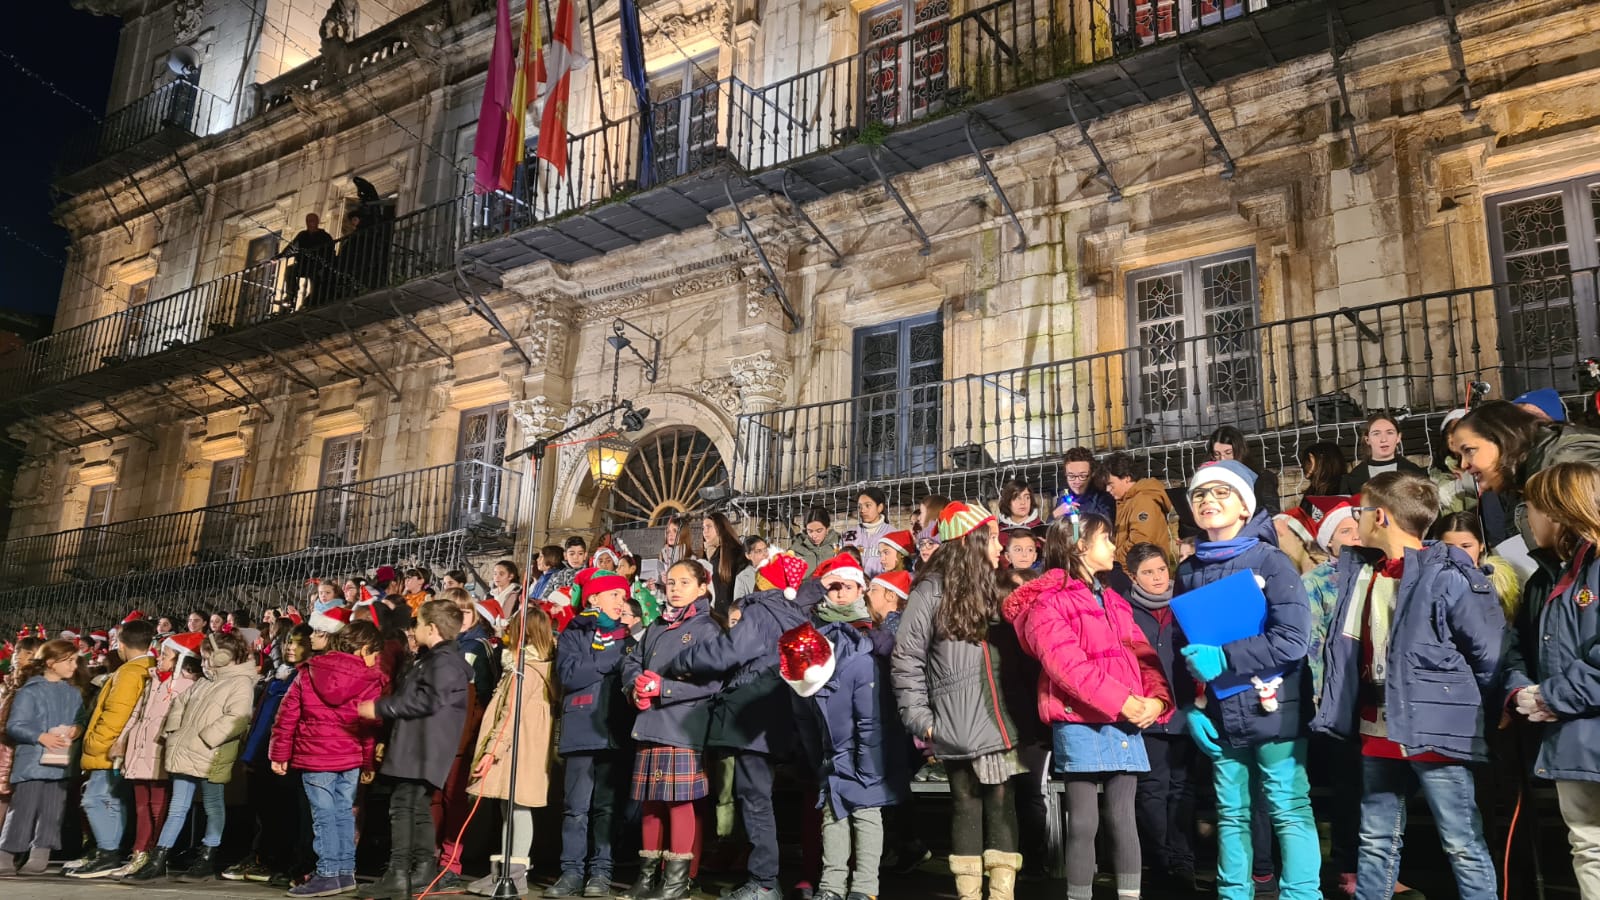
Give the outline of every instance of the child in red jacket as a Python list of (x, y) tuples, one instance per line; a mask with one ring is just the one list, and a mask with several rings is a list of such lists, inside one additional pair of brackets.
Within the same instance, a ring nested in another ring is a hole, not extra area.
[(358, 703), (379, 698), (388, 681), (377, 666), (383, 647), (383, 636), (372, 622), (356, 621), (334, 632), (331, 651), (312, 659), (290, 689), (275, 719), (269, 751), (273, 772), (283, 776), (291, 767), (299, 771), (312, 812), (313, 842), (318, 861), (314, 877), (288, 891), (291, 897), (325, 897), (355, 889), (356, 838), (353, 808), (357, 781), (369, 782), (375, 770), (376, 724), (357, 715)]

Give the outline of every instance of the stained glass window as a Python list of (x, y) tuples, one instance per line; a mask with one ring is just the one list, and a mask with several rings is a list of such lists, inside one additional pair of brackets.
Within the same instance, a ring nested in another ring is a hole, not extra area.
[(943, 413), (943, 326), (937, 314), (858, 329), (855, 334), (855, 397), (852, 453), (858, 478), (881, 478), (935, 471), (938, 464)]
[(714, 53), (651, 75), (649, 90), (652, 105), (652, 125), (657, 181), (664, 181), (695, 171), (715, 161), (719, 134), (719, 88), (716, 81), (717, 58)]

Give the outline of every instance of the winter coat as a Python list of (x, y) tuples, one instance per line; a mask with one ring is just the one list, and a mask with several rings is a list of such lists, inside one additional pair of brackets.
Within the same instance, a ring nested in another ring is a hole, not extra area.
[(791, 542), (790, 551), (805, 560), (808, 566), (808, 573), (813, 573), (821, 563), (837, 555), (840, 546), (841, 538), (837, 530), (830, 529), (820, 544), (814, 544), (806, 534), (802, 533)]
[(139, 706), (113, 751), (113, 758), (121, 757), (123, 778), (130, 780), (165, 780), (169, 773), (164, 764), (165, 748), (162, 737), (165, 720), (176, 699), (196, 685), (196, 681), (175, 672), (163, 682), (157, 674), (149, 679)]
[(1536, 627), (1521, 629), (1522, 642), (1511, 640), (1507, 649), (1505, 686), (1508, 693), (1537, 684), (1547, 705), (1560, 719), (1543, 726), (1534, 771), (1541, 779), (1600, 781), (1600, 605), (1594, 602), (1600, 595), (1600, 563), (1594, 545), (1584, 544), (1569, 563), (1553, 567), (1543, 553), (1535, 556), (1546, 568), (1529, 578), (1522, 622)]
[[(1290, 559), (1276, 545), (1276, 534), (1269, 513), (1259, 509), (1237, 537), (1258, 539), (1258, 543), (1227, 560), (1210, 561), (1193, 556), (1180, 563), (1177, 594), (1185, 593), (1242, 571), (1253, 571), (1266, 597), (1266, 617), (1262, 634), (1228, 643), (1223, 647), (1229, 672), (1245, 677), (1281, 670), (1283, 681), (1277, 692), (1278, 710), (1267, 713), (1254, 690), (1247, 690), (1219, 701), (1208, 686), (1206, 713), (1217, 726), (1221, 744), (1239, 749), (1271, 741), (1292, 740), (1302, 736), (1305, 712), (1302, 682), (1310, 628), (1309, 605), (1300, 574)], [(1186, 636), (1179, 641), (1179, 650), (1188, 643)]]
[[(1155, 653), (1171, 699), (1170, 707), (1175, 708), (1188, 704), (1196, 696), (1195, 683), (1186, 664), (1178, 654), (1177, 647), (1180, 629), (1169, 608), (1161, 615), (1133, 601), (1129, 605), (1134, 620)], [(1170, 735), (1186, 735), (1185, 717), (1172, 715), (1146, 729), (1145, 734)]]
[(98, 695), (83, 738), (81, 766), (84, 771), (108, 770), (113, 768), (110, 753), (112, 746), (127, 725), (143, 694), (145, 685), (156, 663), (154, 657), (144, 656), (124, 663), (111, 673)]
[(554, 668), (556, 682), (561, 692), (562, 704), (559, 750), (562, 755), (618, 749), (632, 727), (632, 706), (623, 699), (620, 672), (627, 641), (626, 637), (614, 641), (602, 650), (594, 647), (594, 636), (599, 623), (592, 611), (577, 615), (559, 637)]
[[(10, 775), (15, 753), (15, 744), (7, 737), (0, 733), (0, 794), (10, 794)], [(0, 683), (0, 722), (5, 721), (11, 703), (19, 687), (14, 682), (18, 674), (14, 672), (6, 675)]]
[(249, 728), (253, 706), (256, 669), (251, 659), (217, 669), (175, 699), (163, 725), (166, 767), (171, 774), (201, 778), (214, 783), (227, 783), (240, 750), (241, 740)]
[[(1546, 423), (1540, 427), (1523, 462), (1518, 467), (1514, 476), (1514, 484), (1504, 486), (1499, 492), (1501, 503), (1508, 514), (1506, 526), (1509, 533), (1527, 534), (1525, 505), (1522, 499), (1522, 489), (1535, 474), (1558, 463), (1577, 462), (1600, 466), (1600, 431), (1564, 423)], [(1499, 542), (1490, 537), (1491, 545)]]
[[(522, 670), (522, 703), (516, 738), (518, 746), (514, 803), (525, 808), (547, 806), (553, 747), (554, 719), (552, 706), (555, 690), (551, 680), (551, 660), (535, 658), (532, 650), (525, 648)], [(514, 669), (507, 670), (494, 694), (491, 706), (481, 720), (471, 761), (474, 773), (485, 756), (493, 756), (489, 771), (466, 788), (469, 794), (504, 800), (508, 794), (511, 771), (511, 738), (514, 715), (512, 690), (518, 676)]]
[(814, 606), (822, 585), (813, 578), (804, 583), (804, 599), (789, 600), (779, 589), (754, 593), (745, 598), (739, 624), (713, 638), (684, 647), (661, 674), (668, 678), (689, 681), (721, 680), (722, 687), (713, 704), (706, 745), (774, 754), (786, 754), (793, 743), (793, 723), (785, 696), (789, 689), (778, 674), (778, 641), (785, 632), (809, 619), (805, 602)]
[(1115, 523), (1115, 559), (1118, 564), (1125, 565), (1127, 553), (1138, 543), (1151, 543), (1160, 548), (1170, 557), (1172, 544), (1167, 518), (1173, 507), (1164, 485), (1158, 479), (1146, 478), (1135, 482), (1117, 504)]
[(397, 779), (426, 782), (436, 788), (442, 788), (459, 753), (467, 720), (472, 671), (455, 640), (445, 640), (430, 649), (424, 648), (406, 669), (393, 693), (376, 701), (374, 709), (380, 718), (394, 721), (381, 770), (382, 775)]
[(895, 530), (885, 516), (876, 525), (868, 526), (858, 522), (855, 526), (845, 531), (840, 542), (840, 547), (854, 547), (860, 550), (866, 575), (869, 579), (883, 572), (877, 549), (879, 539)]
[(249, 730), (245, 737), (240, 759), (247, 766), (264, 766), (268, 761), (268, 751), (277, 715), (285, 697), (301, 673), (301, 668), (285, 665), (274, 670), (273, 675), (262, 688), (256, 706), (256, 711)]
[[(720, 547), (710, 556), (711, 583), (713, 604), (716, 609), (724, 611), (731, 607), (734, 597), (735, 586), (739, 573), (749, 567), (748, 559), (742, 547), (737, 545), (732, 548)], [(732, 575), (725, 579), (721, 576), (721, 560), (724, 554), (732, 554), (731, 567)]]
[(1057, 516), (1055, 512), (1067, 503), (1076, 503), (1078, 515), (1096, 515), (1114, 524), (1116, 516), (1117, 503), (1110, 493), (1104, 490), (1089, 490), (1081, 494), (1073, 495), (1065, 491), (1055, 498), (1055, 505), (1050, 509), (1051, 519), (1062, 518), (1067, 516)]
[(287, 692), (273, 724), (268, 754), (273, 763), (288, 763), (294, 769), (311, 772), (344, 772), (359, 768), (365, 771), (376, 771), (374, 754), (378, 723), (361, 719), (356, 710), (360, 702), (379, 699), (388, 683), (380, 671), (352, 653), (332, 652), (311, 658)]
[(931, 730), (931, 743), (938, 758), (957, 760), (974, 758), (1018, 746), (1018, 729), (1004, 701), (1001, 686), (1001, 667), (1004, 663), (989, 642), (948, 641), (938, 636), (934, 619), (945, 595), (941, 577), (934, 574), (915, 583), (902, 616), (891, 661), (891, 672), (900, 716), (909, 733), (924, 740)]
[(480, 620), (470, 629), (458, 635), (456, 641), (473, 672), (473, 684), (478, 707), (486, 707), (490, 701), (500, 676), (499, 653), (493, 634)]
[[(1485, 761), (1484, 703), (1497, 700), (1505, 620), (1497, 598), (1485, 573), (1457, 548), (1437, 542), (1419, 551), (1407, 550), (1393, 610), (1385, 658), (1387, 673), (1383, 688), (1387, 737), (1409, 751), (1429, 751), (1464, 761)], [(1323, 652), (1324, 682), (1311, 730), (1345, 740), (1358, 737), (1361, 702), (1362, 633), (1366, 616), (1366, 598), (1354, 596), (1362, 587), (1362, 575), (1384, 559), (1376, 550), (1346, 548), (1336, 568), (1339, 597)]]
[(1135, 623), (1128, 603), (1112, 589), (1104, 588), (1098, 598), (1088, 585), (1054, 568), (1038, 578), (1015, 589), (1002, 605), (1004, 616), (1015, 628), (1023, 650), (1042, 664), (1036, 695), (1038, 718), (1045, 723), (1114, 723), (1120, 719), (1123, 706), (1131, 696), (1148, 696), (1164, 701), (1163, 719), (1170, 718), (1173, 703), (1155, 652)]
[(9, 718), (6, 724), (6, 735), (16, 746), (9, 783), (14, 786), (27, 781), (61, 781), (68, 775), (68, 766), (41, 764), (40, 759), (45, 750), (38, 740), (45, 732), (62, 725), (74, 725), (83, 707), (83, 698), (78, 688), (70, 682), (49, 680), (41, 674), (32, 677), (19, 689), (13, 699)]
[[(1354, 466), (1341, 480), (1340, 494), (1352, 496), (1359, 493), (1362, 488), (1373, 476), (1371, 469), (1373, 464), (1371, 460), (1364, 460)], [(1392, 463), (1395, 471), (1428, 477), (1427, 470), (1404, 457), (1398, 455), (1389, 463), (1378, 464), (1386, 467)]]
[(621, 688), (629, 703), (633, 702), (633, 686), (639, 675), (649, 671), (661, 676), (660, 693), (647, 708), (638, 712), (631, 734), (634, 741), (699, 750), (704, 748), (711, 718), (714, 697), (721, 688), (721, 680), (716, 678), (688, 681), (668, 678), (664, 673), (678, 655), (690, 646), (715, 640), (723, 630), (709, 615), (709, 598), (701, 597), (674, 624), (659, 620), (648, 627), (637, 643), (629, 648), (624, 657), (621, 672)]
[(888, 733), (885, 724), (892, 716), (881, 708), (879, 663), (867, 636), (849, 623), (827, 623), (819, 629), (833, 647), (835, 666), (829, 681), (814, 695), (805, 699), (784, 686), (791, 699), (784, 711), (793, 716), (802, 752), (819, 777), (827, 780), (817, 803), (829, 802), (835, 819), (843, 820), (853, 810), (897, 805), (909, 797), (909, 783), (902, 768), (898, 783), (891, 782), (889, 754), (904, 752), (899, 742), (904, 737)]

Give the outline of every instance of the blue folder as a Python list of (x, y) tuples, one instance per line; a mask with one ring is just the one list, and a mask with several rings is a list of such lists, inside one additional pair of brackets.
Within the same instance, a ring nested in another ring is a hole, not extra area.
[[(1267, 606), (1265, 597), (1251, 570), (1245, 570), (1174, 597), (1170, 606), (1189, 643), (1224, 646), (1231, 642), (1260, 635), (1264, 632)], [(1226, 672), (1208, 685), (1218, 699), (1223, 699), (1253, 688), (1249, 676)], [(1282, 674), (1283, 669), (1271, 672), (1255, 673), (1265, 681)]]

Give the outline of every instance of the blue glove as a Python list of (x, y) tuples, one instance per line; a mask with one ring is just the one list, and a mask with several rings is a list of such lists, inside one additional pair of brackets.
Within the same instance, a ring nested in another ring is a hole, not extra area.
[(1181, 651), (1192, 675), (1197, 679), (1204, 682), (1213, 681), (1227, 669), (1227, 658), (1222, 648), (1214, 645), (1190, 644)]
[(1201, 708), (1189, 707), (1183, 711), (1190, 736), (1201, 750), (1214, 760), (1221, 756), (1221, 748), (1218, 742), (1218, 732), (1215, 725)]

